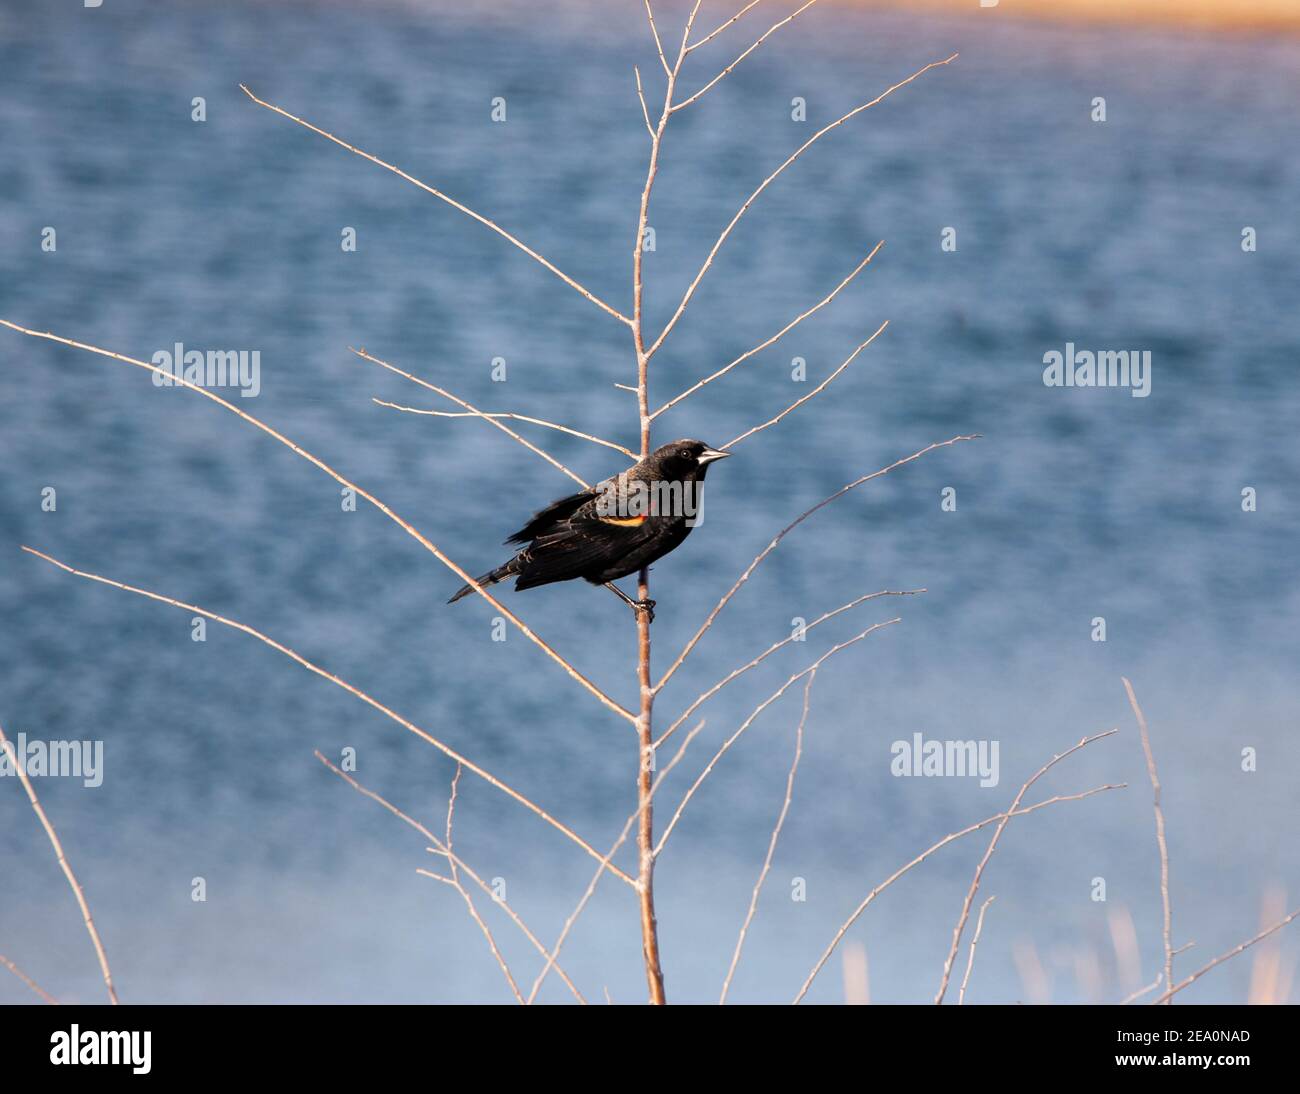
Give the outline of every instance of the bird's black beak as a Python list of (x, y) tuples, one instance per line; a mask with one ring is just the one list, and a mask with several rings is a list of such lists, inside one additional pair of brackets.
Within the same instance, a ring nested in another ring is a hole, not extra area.
[(710, 463), (719, 460), (730, 457), (732, 453), (725, 451), (706, 448), (697, 458), (697, 462), (702, 466), (706, 466)]

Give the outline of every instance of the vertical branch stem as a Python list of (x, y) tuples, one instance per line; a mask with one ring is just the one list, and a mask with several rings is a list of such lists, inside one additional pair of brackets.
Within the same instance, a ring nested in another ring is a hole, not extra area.
[[(650, 619), (647, 611), (637, 612), (638, 643), (637, 669), (640, 703), (636, 724), (638, 739), (638, 848), (639, 862), (637, 879), (643, 952), (650, 1002), (659, 1006), (666, 1002), (658, 943), (653, 886), (655, 854), (652, 796), (654, 747), (652, 716), (655, 693), (650, 676)], [(643, 322), (643, 287), (644, 239), (648, 218), (649, 201), (657, 172), (663, 135), (673, 108), (674, 89), (687, 51), (687, 42), (702, 0), (696, 0), (685, 25), (675, 62), (670, 68), (665, 58), (649, 0), (645, 0), (647, 12), (666, 77), (663, 104), (657, 126), (653, 128), (646, 178), (640, 201), (633, 254), (633, 310), (631, 326), (637, 363), (637, 393), (641, 455), (643, 459), (650, 453), (651, 420), (648, 389), (648, 364), (654, 350), (646, 350)], [(643, 568), (638, 575), (638, 599), (643, 603), (649, 600), (648, 568)]]
[[(636, 615), (638, 634), (638, 656), (637, 669), (640, 705), (636, 723), (638, 742), (638, 868), (637, 879), (643, 955), (651, 1004), (661, 1005), (666, 1003), (659, 952), (653, 890), (654, 849), (653, 808), (650, 798), (654, 752), (652, 726), (654, 692), (650, 683), (650, 624), (647, 612), (639, 611)], [(650, 452), (650, 424), (648, 388), (648, 355), (645, 350), (642, 315), (643, 297), (643, 243), (647, 223), (649, 198), (657, 170), (661, 139), (669, 115), (675, 70), (669, 70), (664, 109), (652, 138), (647, 175), (641, 198), (633, 258), (633, 313), (632, 330), (637, 362), (637, 394), (641, 459)], [(638, 575), (638, 599), (643, 602), (649, 599), (648, 568), (643, 568)]]
[(1153, 799), (1160, 864), (1160, 883), (1163, 917), (1164, 981), (1171, 989), (1157, 1001), (1169, 1005), (1174, 994), (1171, 908), (1169, 885), (1169, 860), (1165, 829), (1165, 821), (1161, 801), (1161, 787), (1151, 746), (1147, 723), (1129, 679), (1121, 677), (1128, 699), (1137, 721), (1149, 776), (1153, 791)]
[[(638, 678), (641, 706), (636, 725), (638, 737), (639, 760), (638, 773), (638, 872), (637, 876), (643, 955), (651, 1004), (661, 1005), (666, 1002), (659, 950), (654, 900), (653, 875), (655, 862), (652, 791), (653, 785), (654, 749), (652, 725), (653, 692), (650, 679), (650, 641), (648, 612), (638, 612)], [(648, 569), (642, 569), (639, 575), (638, 594), (642, 602), (648, 598)]]

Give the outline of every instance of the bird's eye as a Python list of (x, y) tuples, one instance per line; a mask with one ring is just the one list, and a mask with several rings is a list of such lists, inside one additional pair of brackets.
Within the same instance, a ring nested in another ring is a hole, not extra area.
[(691, 449), (687, 448), (683, 448), (679, 453), (680, 458), (687, 460), (693, 459), (694, 455)]

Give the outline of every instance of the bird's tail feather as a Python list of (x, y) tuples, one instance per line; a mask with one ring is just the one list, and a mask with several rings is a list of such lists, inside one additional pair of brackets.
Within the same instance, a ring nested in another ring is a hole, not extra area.
[[(508, 562), (477, 578), (478, 585), (487, 587), (494, 585), (518, 572), (517, 559), (512, 559)], [(453, 603), (474, 592), (474, 586), (465, 583), (446, 603)]]

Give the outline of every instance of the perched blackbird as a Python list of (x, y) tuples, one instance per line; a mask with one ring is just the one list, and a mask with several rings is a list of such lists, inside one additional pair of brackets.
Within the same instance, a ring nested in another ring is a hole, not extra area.
[[(654, 601), (634, 601), (612, 583), (653, 563), (682, 544), (696, 522), (700, 503), (700, 489), (710, 464), (731, 454), (688, 439), (662, 446), (628, 470), (585, 491), (555, 501), (504, 542), (523, 547), (511, 560), (476, 579), (484, 587), (516, 576), (516, 591), (577, 578), (608, 587), (637, 611), (645, 611), (652, 622)], [(450, 604), (474, 592), (468, 583), (449, 599)]]

